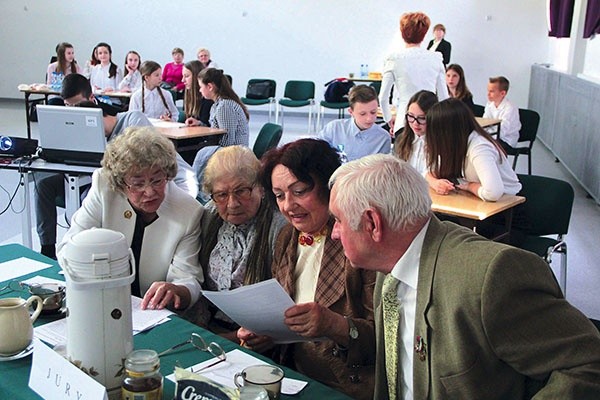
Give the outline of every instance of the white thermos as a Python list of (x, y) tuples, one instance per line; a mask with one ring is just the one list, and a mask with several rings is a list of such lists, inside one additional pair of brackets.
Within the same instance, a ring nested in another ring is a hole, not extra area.
[(128, 353), (133, 350), (131, 298), (131, 284), (135, 277), (135, 260), (122, 233), (106, 229), (90, 229), (74, 235), (65, 246), (60, 262), (65, 274), (67, 293), (67, 356), (70, 361), (83, 369), (96, 380), (105, 386), (109, 392), (120, 387), (122, 378), (119, 374)]

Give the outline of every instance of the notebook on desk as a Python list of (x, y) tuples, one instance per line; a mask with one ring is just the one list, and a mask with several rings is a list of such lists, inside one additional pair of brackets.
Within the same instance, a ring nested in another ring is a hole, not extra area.
[(38, 110), (40, 145), (41, 149), (40, 157), (49, 162), (79, 165), (99, 166), (106, 146), (102, 109), (39, 105)]

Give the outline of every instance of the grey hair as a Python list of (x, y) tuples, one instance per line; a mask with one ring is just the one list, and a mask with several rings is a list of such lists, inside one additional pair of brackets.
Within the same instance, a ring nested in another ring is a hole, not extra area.
[(375, 154), (355, 160), (343, 165), (334, 172), (329, 181), (329, 187), (338, 186), (335, 197), (336, 205), (348, 221), (351, 229), (355, 230), (359, 228), (362, 215), (369, 208), (375, 208), (381, 213), (384, 220), (392, 231), (411, 231), (431, 215), (431, 201), (428, 184), (422, 176), (409, 164), (389, 154)]
[(166, 174), (168, 179), (175, 178), (177, 171), (177, 164), (175, 147), (171, 141), (151, 126), (143, 127), (129, 127), (107, 145), (104, 156), (101, 163), (103, 168), (102, 172), (107, 178), (112, 189), (123, 191), (126, 185), (125, 178), (128, 174), (157, 167)]
[(219, 180), (225, 178), (238, 177), (244, 181), (249, 185), (253, 185), (257, 183), (260, 166), (260, 162), (250, 148), (243, 146), (238, 145), (234, 146), (229, 146), (221, 148), (214, 153), (210, 158), (205, 168), (203, 184), (203, 191), (211, 195), (214, 184)]

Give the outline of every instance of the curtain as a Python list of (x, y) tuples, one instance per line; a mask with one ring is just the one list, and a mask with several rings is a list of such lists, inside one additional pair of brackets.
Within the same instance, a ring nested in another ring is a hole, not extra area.
[(600, 0), (588, 0), (585, 21), (584, 31), (583, 38), (589, 38), (595, 34), (600, 33)]
[(574, 10), (574, 4), (575, 0), (549, 0), (549, 16), (550, 30), (548, 36), (552, 37), (561, 38), (570, 37), (570, 33), (571, 29)]

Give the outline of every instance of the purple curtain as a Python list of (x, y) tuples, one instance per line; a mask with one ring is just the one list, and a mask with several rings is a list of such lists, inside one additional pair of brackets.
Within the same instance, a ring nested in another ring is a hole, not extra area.
[(588, 0), (585, 21), (584, 31), (583, 38), (590, 38), (592, 35), (600, 33), (600, 0)]
[(570, 33), (571, 29), (574, 10), (574, 0), (550, 0), (549, 5), (549, 10), (550, 30), (548, 36), (552, 37), (563, 38), (570, 37)]

